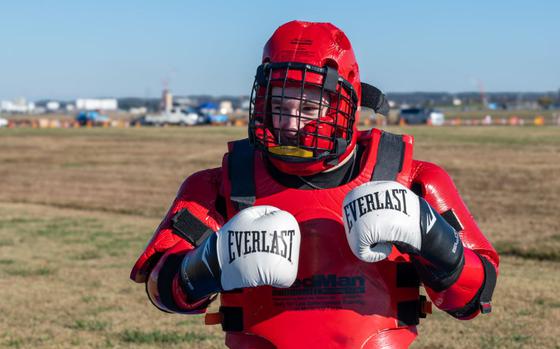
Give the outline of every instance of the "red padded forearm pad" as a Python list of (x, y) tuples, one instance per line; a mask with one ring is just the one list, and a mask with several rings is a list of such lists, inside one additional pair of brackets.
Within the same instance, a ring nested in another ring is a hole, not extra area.
[(429, 287), (425, 287), (427, 292), (431, 299), (437, 307), (443, 310), (454, 310), (462, 308), (476, 296), (484, 281), (484, 271), (482, 263), (476, 253), (469, 249), (464, 249), (465, 259), (465, 263), (462, 271), (457, 281), (451, 286), (445, 290), (438, 292), (433, 291)]
[(478, 254), (490, 261), (498, 273), (499, 258), (498, 254), (483, 234), (463, 201), (449, 175), (440, 167), (431, 163), (419, 161), (413, 161), (412, 182), (421, 189), (421, 194), (428, 203), (441, 214), (449, 211), (453, 213), (461, 227), (459, 232), (465, 251), (465, 264), (464, 269), (456, 283), (444, 291), (437, 293), (432, 290), (427, 290), (435, 305), (444, 310), (450, 310), (459, 309), (466, 305), (476, 295), (484, 281), (484, 270)]

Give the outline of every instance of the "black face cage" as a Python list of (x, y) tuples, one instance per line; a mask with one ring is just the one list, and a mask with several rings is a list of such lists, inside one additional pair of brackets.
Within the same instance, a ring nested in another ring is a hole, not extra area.
[[(265, 63), (258, 67), (251, 94), (249, 114), (249, 138), (253, 144), (271, 155), (288, 161), (299, 162), (312, 161), (322, 159), (336, 161), (346, 150), (352, 138), (358, 99), (356, 92), (351, 84), (340, 76), (335, 68), (328, 67), (319, 67), (302, 63), (287, 62), (285, 63)], [(314, 155), (304, 158), (288, 157), (271, 153), (268, 149), (275, 146), (292, 146), (309, 151)], [(297, 131), (289, 140), (282, 136), (281, 128), (275, 128), (273, 124), (273, 116), (277, 116), (281, 120), (285, 118), (296, 118)], [(290, 99), (299, 100), (299, 111), (295, 114), (284, 113), (281, 107), (279, 112), (274, 112), (271, 107), (271, 102), (273, 98), (280, 103)], [(318, 105), (318, 118), (309, 118), (302, 114), (302, 107), (306, 103)], [(317, 88), (320, 92), (320, 97), (318, 101), (305, 98), (304, 94), (305, 88)], [(300, 90), (300, 95), (295, 97), (285, 96), (286, 86), (291, 87), (298, 86)], [(317, 126), (307, 130), (303, 127), (310, 121), (316, 122)], [(280, 95), (272, 95), (272, 87), (282, 87)], [(333, 131), (326, 134), (320, 132), (321, 126)], [(323, 96), (328, 96), (331, 100), (326, 106), (323, 102)], [(307, 81), (311, 77), (323, 83), (315, 83)], [(300, 141), (305, 138), (315, 140), (311, 143)], [(325, 116), (321, 117), (324, 108), (327, 108)], [(302, 79), (288, 78), (295, 75)]]

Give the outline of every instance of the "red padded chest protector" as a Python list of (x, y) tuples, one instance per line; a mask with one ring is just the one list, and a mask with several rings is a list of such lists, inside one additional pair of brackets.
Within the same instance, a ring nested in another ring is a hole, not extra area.
[[(226, 344), (234, 348), (272, 348), (375, 348), (390, 344), (392, 348), (407, 347), (415, 338), (418, 315), (419, 295), (418, 281), (407, 256), (399, 253), (395, 248), (387, 260), (373, 264), (362, 262), (353, 255), (347, 243), (342, 221), (342, 201), (350, 190), (372, 179), (381, 152), (377, 152), (383, 132), (375, 129), (360, 134), (360, 142), (366, 148), (362, 160), (360, 173), (354, 180), (340, 187), (318, 190), (301, 190), (283, 187), (268, 174), (263, 156), (258, 151), (254, 152), (254, 196), (253, 205), (273, 205), (294, 215), (299, 223), (302, 234), (297, 281), (289, 289), (282, 289), (265, 286), (225, 292), (221, 296), (221, 311), (224, 316), (223, 327), (227, 331)], [(404, 148), (395, 180), (410, 188), (413, 138), (409, 135), (401, 138)], [(228, 219), (237, 212), (237, 205), (230, 199), (232, 187), (228, 174), (227, 155), (222, 167), (225, 171), (222, 190), (227, 202)]]

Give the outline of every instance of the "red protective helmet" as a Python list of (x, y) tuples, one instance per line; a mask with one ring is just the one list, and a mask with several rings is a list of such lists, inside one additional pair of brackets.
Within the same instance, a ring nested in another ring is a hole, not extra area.
[(258, 66), (251, 96), (249, 130), (249, 136), (254, 145), (265, 152), (274, 166), (283, 172), (290, 174), (307, 176), (321, 172), (333, 167), (352, 153), (356, 145), (356, 137), (357, 111), (361, 96), (361, 88), (358, 66), (349, 40), (341, 30), (329, 23), (317, 23), (293, 21), (279, 27), (265, 45), (263, 52), (262, 65)]

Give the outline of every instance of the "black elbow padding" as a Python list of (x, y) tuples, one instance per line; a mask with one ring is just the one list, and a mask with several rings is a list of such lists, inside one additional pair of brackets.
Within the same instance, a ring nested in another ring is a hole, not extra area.
[(484, 270), (484, 280), (481, 287), (473, 299), (462, 308), (454, 310), (446, 311), (451, 315), (457, 318), (464, 318), (473, 314), (478, 310), (484, 314), (490, 313), (492, 309), (491, 305), (491, 301), (497, 278), (496, 270), (492, 263), (489, 260), (475, 252), (482, 262)]

